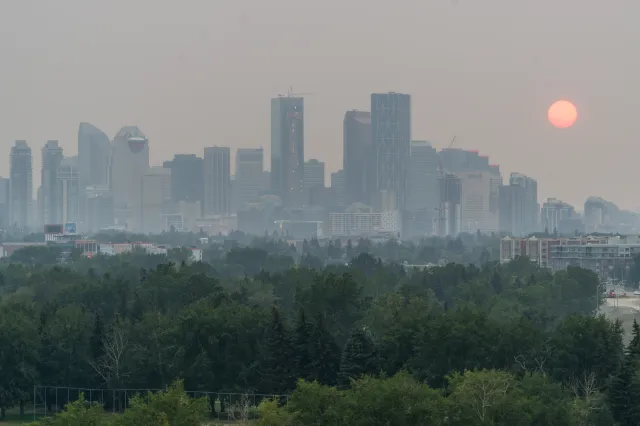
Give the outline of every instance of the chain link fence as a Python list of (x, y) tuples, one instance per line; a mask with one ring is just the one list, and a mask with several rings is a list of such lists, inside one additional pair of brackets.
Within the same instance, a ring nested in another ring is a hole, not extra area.
[[(52, 416), (63, 410), (68, 403), (76, 401), (82, 396), (87, 403), (99, 403), (107, 413), (121, 413), (128, 408), (131, 400), (135, 395), (148, 399), (150, 394), (162, 391), (161, 389), (98, 389), (48, 386), (34, 386), (33, 393), (33, 419), (36, 420), (40, 418)], [(207, 398), (209, 402), (210, 416), (212, 420), (228, 423), (256, 420), (258, 417), (257, 408), (264, 399), (278, 399), (283, 405), (288, 401), (289, 395), (248, 394), (193, 391), (185, 391), (190, 398)]]

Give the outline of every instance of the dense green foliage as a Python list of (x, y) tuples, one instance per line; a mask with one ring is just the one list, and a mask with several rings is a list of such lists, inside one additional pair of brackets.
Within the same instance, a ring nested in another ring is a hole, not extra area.
[[(205, 249), (207, 262), (190, 264), (171, 258), (135, 253), (111, 257), (77, 258), (61, 266), (18, 261), (0, 266), (0, 348), (10, 347), (12, 351), (0, 351), (0, 409), (27, 403), (34, 383), (87, 388), (162, 388), (181, 378), (187, 390), (292, 395), (288, 405), (266, 402), (260, 407), (262, 424), (329, 425), (439, 425), (585, 425), (638, 424), (640, 329), (624, 351), (621, 325), (593, 315), (598, 295), (598, 277), (577, 267), (552, 274), (521, 258), (508, 264), (448, 264), (423, 270), (409, 270), (385, 256), (385, 262), (362, 251), (368, 243), (336, 248), (344, 260), (316, 270), (304, 265), (312, 259), (315, 242), (307, 243), (306, 251), (297, 254), (287, 243), (263, 239), (258, 247), (210, 246)], [(140, 402), (130, 411), (157, 424), (181, 424), (161, 416), (160, 406)], [(95, 408), (70, 405), (66, 413), (79, 409), (86, 416)]]

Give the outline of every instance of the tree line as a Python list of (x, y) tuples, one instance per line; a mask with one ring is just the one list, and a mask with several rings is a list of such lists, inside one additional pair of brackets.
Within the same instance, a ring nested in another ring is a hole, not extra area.
[[(189, 391), (254, 393), (291, 396), (287, 405), (280, 400), (265, 401), (259, 408), (262, 424), (334, 425), (338, 424), (583, 425), (639, 424), (633, 407), (640, 401), (637, 362), (639, 330), (625, 350), (621, 324), (593, 314), (600, 297), (596, 275), (577, 267), (551, 274), (523, 258), (504, 265), (489, 261), (481, 265), (451, 263), (421, 270), (409, 270), (394, 261), (384, 261), (366, 252), (356, 252), (346, 261), (315, 268), (302, 262), (285, 262), (283, 252), (234, 245), (218, 252), (204, 263), (167, 262), (167, 258), (138, 252), (110, 257), (80, 258), (68, 264), (44, 266), (33, 262), (16, 262), (0, 265), (0, 348), (13, 348), (0, 354), (0, 410), (29, 405), (34, 384), (111, 389), (163, 389), (179, 378)], [(488, 394), (477, 400), (478, 389), (484, 389)], [(206, 410), (213, 411), (213, 401), (207, 401)]]

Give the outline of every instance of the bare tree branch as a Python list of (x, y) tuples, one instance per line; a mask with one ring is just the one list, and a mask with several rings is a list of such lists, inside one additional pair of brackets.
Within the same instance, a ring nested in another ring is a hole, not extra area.
[(249, 426), (251, 404), (250, 403), (250, 399), (248, 394), (242, 394), (239, 401), (229, 407), (229, 411), (233, 420), (239, 425), (244, 426)]
[(94, 370), (105, 382), (109, 386), (122, 384), (131, 374), (126, 368), (124, 364), (124, 359), (125, 353), (129, 345), (125, 332), (122, 326), (116, 324), (111, 329), (102, 339), (102, 344), (103, 354), (99, 359), (94, 362), (89, 362)]

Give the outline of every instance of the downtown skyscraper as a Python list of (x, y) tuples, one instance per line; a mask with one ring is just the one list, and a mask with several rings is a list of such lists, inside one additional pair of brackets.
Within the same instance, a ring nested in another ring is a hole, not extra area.
[(214, 146), (204, 148), (204, 216), (224, 215), (229, 214), (231, 209), (231, 192), (230, 169), (230, 148)]
[(149, 168), (149, 141), (142, 131), (137, 126), (124, 126), (116, 135), (112, 144), (112, 157), (110, 171), (110, 180), (114, 210), (114, 218), (117, 225), (123, 227), (129, 231), (137, 232), (141, 229), (142, 219), (141, 215), (142, 183), (142, 178)]
[(48, 140), (42, 149), (41, 185), (40, 190), (39, 205), (40, 225), (51, 224), (58, 224), (62, 222), (62, 195), (61, 186), (58, 177), (59, 169), (63, 159), (63, 151), (57, 140)]
[[(375, 93), (371, 95), (371, 115), (373, 147), (375, 154), (375, 183), (376, 193), (374, 198), (379, 199), (384, 198), (388, 200), (395, 200), (394, 210), (404, 210), (406, 206), (410, 165), (411, 121), (411, 99), (409, 94), (389, 93)], [(386, 201), (384, 209), (391, 209)], [(378, 201), (379, 209), (383, 203)]]
[(539, 221), (540, 208), (537, 197), (537, 181), (519, 173), (511, 173), (508, 185), (501, 186), (499, 203), (500, 207), (500, 231), (507, 233), (513, 236), (522, 237), (540, 230)]
[(352, 110), (345, 113), (343, 125), (343, 168), (345, 175), (346, 200), (348, 204), (359, 202), (367, 204), (371, 204), (371, 196), (375, 189), (375, 155), (373, 145), (371, 123), (371, 112)]
[(282, 96), (271, 99), (271, 189), (281, 198), (285, 207), (301, 207), (304, 201), (304, 99), (300, 97)]
[(263, 191), (264, 187), (264, 152), (262, 148), (255, 149), (249, 148), (239, 148), (236, 152), (235, 162), (236, 166), (235, 171), (235, 179), (233, 187), (234, 211), (238, 211), (246, 208), (247, 203), (256, 202)]
[(183, 201), (189, 203), (203, 203), (204, 189), (203, 159), (193, 154), (175, 154), (172, 160), (164, 162), (163, 167), (167, 168), (171, 170), (171, 189), (172, 199), (175, 204)]
[(80, 220), (81, 193), (79, 183), (78, 156), (66, 157), (62, 160), (58, 170), (58, 180), (60, 203), (60, 219), (61, 223), (73, 222), (77, 224)]
[(78, 135), (78, 162), (77, 166), (78, 170), (79, 183), (81, 192), (85, 190), (87, 186), (107, 185), (109, 181), (109, 170), (111, 158), (111, 143), (108, 136), (96, 127), (89, 123), (83, 122), (79, 124)]
[(17, 140), (11, 149), (10, 158), (10, 177), (9, 200), (10, 209), (9, 220), (10, 226), (14, 226), (21, 229), (27, 228), (31, 225), (33, 192), (32, 173), (32, 151), (25, 140)]

